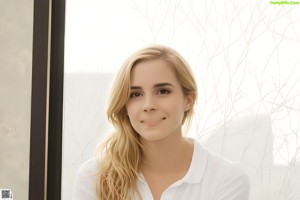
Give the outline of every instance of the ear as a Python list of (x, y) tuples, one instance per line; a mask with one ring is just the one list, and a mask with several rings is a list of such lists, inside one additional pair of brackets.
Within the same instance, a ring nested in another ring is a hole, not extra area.
[(190, 92), (185, 98), (185, 111), (186, 111), (190, 110), (193, 106), (195, 101), (195, 94), (194, 92)]

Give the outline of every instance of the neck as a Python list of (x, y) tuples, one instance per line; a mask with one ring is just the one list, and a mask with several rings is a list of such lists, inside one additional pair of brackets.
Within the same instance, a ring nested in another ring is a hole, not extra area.
[(146, 168), (151, 170), (160, 171), (168, 171), (171, 169), (177, 170), (189, 168), (193, 153), (193, 143), (187, 139), (183, 138), (181, 134), (176, 134), (171, 137), (163, 140), (155, 141), (142, 141), (144, 148), (143, 157), (142, 168)]

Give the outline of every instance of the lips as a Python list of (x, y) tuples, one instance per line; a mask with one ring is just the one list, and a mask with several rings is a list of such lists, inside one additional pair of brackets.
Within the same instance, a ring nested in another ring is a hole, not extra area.
[(164, 118), (154, 119), (147, 119), (141, 120), (141, 123), (149, 127), (153, 127), (159, 125), (162, 121), (166, 119), (166, 117), (162, 117)]

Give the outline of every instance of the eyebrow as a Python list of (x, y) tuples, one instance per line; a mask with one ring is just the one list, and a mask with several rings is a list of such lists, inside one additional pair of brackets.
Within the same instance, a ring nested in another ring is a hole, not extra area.
[[(154, 85), (154, 89), (155, 88), (161, 87), (168, 86), (174, 87), (174, 85), (170, 83), (166, 82), (162, 82), (164, 83), (158, 83)], [(132, 90), (137, 89), (142, 89), (142, 87), (138, 86), (131, 86), (131, 89), (134, 89)]]

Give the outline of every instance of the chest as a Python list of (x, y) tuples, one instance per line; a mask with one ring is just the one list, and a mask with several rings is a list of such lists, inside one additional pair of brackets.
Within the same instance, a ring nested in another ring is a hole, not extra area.
[(145, 173), (144, 176), (145, 179), (148, 187), (152, 195), (153, 199), (154, 200), (161, 200), (161, 197), (164, 191), (166, 191), (170, 186), (179, 181), (184, 177), (185, 173), (183, 171), (182, 173), (178, 173), (174, 174), (175, 173), (154, 174), (153, 173), (151, 174)]
[(209, 187), (203, 187), (203, 185), (201, 184), (191, 184), (183, 182), (180, 180), (170, 184), (168, 186), (161, 184), (155, 186), (147, 183), (143, 181), (138, 184), (138, 189), (141, 195), (140, 199), (147, 200), (190, 200), (209, 199), (213, 199), (214, 197), (215, 191), (211, 191)]

